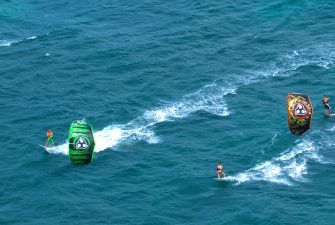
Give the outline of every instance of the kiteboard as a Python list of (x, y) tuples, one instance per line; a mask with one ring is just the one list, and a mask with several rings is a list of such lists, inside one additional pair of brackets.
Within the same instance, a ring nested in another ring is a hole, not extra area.
[(48, 147), (43, 145), (38, 144), (39, 146), (45, 149)]
[(51, 148), (56, 146), (54, 144), (50, 144), (46, 146), (44, 145), (38, 145), (46, 149), (47, 148)]
[(309, 96), (303, 94), (293, 93), (289, 93), (287, 97), (287, 105), (288, 121), (288, 125), (290, 130), (292, 134), (297, 135), (301, 135), (311, 128), (310, 127), (312, 120), (313, 112), (313, 108), (312, 103), (309, 97)]
[(218, 177), (214, 178), (216, 181), (228, 181), (229, 179), (227, 176), (225, 177), (223, 177), (217, 178)]

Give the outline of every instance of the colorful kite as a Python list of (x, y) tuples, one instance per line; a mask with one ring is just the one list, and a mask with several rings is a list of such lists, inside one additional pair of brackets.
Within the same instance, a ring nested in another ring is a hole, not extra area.
[(69, 132), (68, 143), (69, 151), (69, 155), (71, 162), (75, 165), (85, 165), (91, 163), (91, 162), (93, 158), (94, 149), (95, 145), (92, 126), (88, 123), (84, 121), (80, 120), (75, 120), (77, 121), (73, 121), (70, 127)]
[(313, 112), (313, 108), (312, 103), (310, 100), (309, 96), (303, 94), (289, 93), (287, 97), (287, 102), (288, 122), (289, 128), (292, 134), (297, 135), (301, 135), (307, 131), (310, 127), (312, 120)]

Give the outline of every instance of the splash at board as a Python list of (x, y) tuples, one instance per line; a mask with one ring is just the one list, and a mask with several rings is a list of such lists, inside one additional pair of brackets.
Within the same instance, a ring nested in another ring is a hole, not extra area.
[(297, 135), (301, 135), (310, 129), (311, 121), (312, 123), (313, 109), (312, 103), (310, 100), (309, 96), (302, 94), (293, 93), (289, 93), (287, 97), (287, 103), (288, 121), (288, 125), (290, 130), (292, 134)]
[(214, 178), (216, 181), (229, 181), (230, 179), (231, 178), (225, 177), (216, 178), (218, 177)]

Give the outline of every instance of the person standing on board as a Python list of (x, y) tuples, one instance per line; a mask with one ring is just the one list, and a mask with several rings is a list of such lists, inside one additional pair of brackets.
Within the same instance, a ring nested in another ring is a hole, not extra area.
[(220, 161), (219, 163), (218, 161), (217, 166), (217, 178), (220, 179), (222, 174), (223, 177), (225, 177), (225, 173), (222, 171), (223, 167), (223, 166)]
[(331, 116), (331, 108), (329, 102), (329, 97), (325, 95), (322, 97), (322, 102), (325, 109), (325, 115), (327, 116)]
[(54, 144), (54, 140), (52, 139), (53, 137), (53, 133), (50, 128), (49, 130), (48, 128), (47, 134), (46, 132), (47, 140), (45, 146), (46, 147), (47, 147), (49, 143), (53, 146)]

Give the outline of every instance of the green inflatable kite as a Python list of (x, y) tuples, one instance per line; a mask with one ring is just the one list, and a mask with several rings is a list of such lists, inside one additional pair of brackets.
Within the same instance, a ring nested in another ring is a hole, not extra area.
[(68, 139), (69, 157), (71, 161), (74, 165), (84, 165), (88, 164), (92, 162), (95, 144), (94, 139), (93, 133), (93, 129), (91, 125), (85, 121), (79, 120), (77, 120), (72, 122), (71, 126), (70, 126)]

